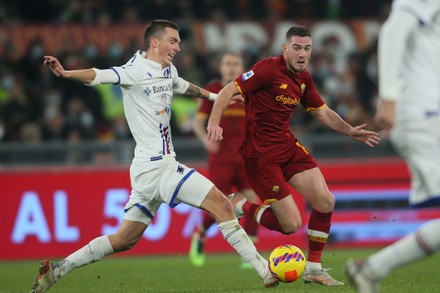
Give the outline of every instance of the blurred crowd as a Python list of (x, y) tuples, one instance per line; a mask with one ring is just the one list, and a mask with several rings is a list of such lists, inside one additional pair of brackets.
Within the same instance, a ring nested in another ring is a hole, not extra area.
[[(30, 43), (24, 56), (16, 56), (13, 45), (0, 35), (0, 141), (22, 141), (30, 144), (58, 140), (76, 142), (84, 140), (107, 141), (130, 138), (131, 135), (124, 117), (120, 90), (117, 86), (109, 85), (92, 88), (77, 83), (55, 78), (49, 70), (43, 66), (44, 47), (38, 39)], [(98, 0), (86, 1), (72, 0), (68, 1), (54, 0), (31, 1), (18, 0), (0, 3), (0, 24), (14, 25), (18, 24), (51, 23), (55, 24), (72, 23), (104, 24), (113, 23), (142, 23), (155, 18), (166, 18), (181, 22), (196, 20), (208, 20), (213, 18), (227, 20), (280, 20), (295, 17), (309, 17), (314, 19), (331, 18), (335, 19), (353, 17), (371, 18), (385, 12), (390, 1), (380, 0), (360, 1), (338, 0), (225, 0), (221, 1), (207, 0), (173, 0), (132, 1), (108, 1)], [(376, 44), (361, 52), (355, 52), (342, 56), (344, 65), (340, 66), (337, 40), (328, 37), (323, 43), (319, 51), (314, 51), (309, 69), (312, 74), (320, 92), (328, 104), (350, 123), (356, 124), (369, 121), (373, 111), (377, 90)], [(92, 43), (80, 49), (62, 43), (55, 54), (67, 69), (77, 69), (93, 67), (102, 68), (124, 64), (137, 49), (142, 49), (142, 42), (134, 42), (126, 48), (115, 43), (103, 54)], [(217, 70), (218, 52), (203, 52), (191, 49), (192, 37), (190, 32), (182, 30), (182, 52), (175, 58), (175, 64), (183, 78), (199, 85), (204, 85), (218, 76)], [(196, 102), (183, 99), (173, 109), (174, 136), (192, 136), (190, 120), (196, 109)], [(303, 111), (299, 111), (294, 117), (293, 126), (296, 132), (319, 132), (325, 130)], [(251, 48), (243, 52), (247, 67), (267, 56), (267, 50), (255, 50)]]

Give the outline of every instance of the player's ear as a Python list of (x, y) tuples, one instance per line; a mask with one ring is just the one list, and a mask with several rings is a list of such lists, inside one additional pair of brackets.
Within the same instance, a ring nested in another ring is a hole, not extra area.
[(285, 43), (283, 43), (282, 46), (283, 53), (286, 53), (287, 49), (287, 44)]

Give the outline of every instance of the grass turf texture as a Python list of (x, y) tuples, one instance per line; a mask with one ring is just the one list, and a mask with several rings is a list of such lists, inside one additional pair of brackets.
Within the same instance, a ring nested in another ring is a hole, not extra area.
[[(271, 293), (282, 292), (353, 292), (343, 272), (343, 264), (348, 257), (363, 258), (375, 250), (345, 250), (327, 250), (323, 258), (324, 267), (332, 267), (331, 274), (337, 279), (343, 281), (346, 285), (342, 287), (325, 287), (318, 285), (305, 284), (300, 280), (294, 283), (282, 284), (276, 288), (263, 288), (262, 283), (253, 270), (243, 270), (239, 268), (240, 261), (238, 256), (234, 254), (218, 254), (208, 255), (205, 266), (200, 268), (192, 267), (186, 255), (178, 256), (164, 256), (129, 258), (113, 257), (71, 272), (52, 288), (49, 292), (122, 292), (126, 293), (135, 292), (263, 292)], [(439, 266), (440, 254), (434, 256), (397, 270), (382, 283), (382, 292), (438, 292), (440, 281)], [(38, 270), (38, 261), (28, 261), (24, 262), (0, 262), (0, 292), (28, 292)], [(268, 253), (262, 253), (267, 257)]]

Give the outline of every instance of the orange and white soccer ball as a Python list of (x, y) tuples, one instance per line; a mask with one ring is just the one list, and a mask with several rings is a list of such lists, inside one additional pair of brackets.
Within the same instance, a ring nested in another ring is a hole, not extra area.
[(274, 249), (270, 255), (268, 260), (269, 266), (270, 271), (273, 276), (280, 281), (288, 283), (293, 282), (300, 278), (304, 271), (306, 266), (306, 259), (303, 252), (297, 247), (293, 245), (286, 244), (278, 247)]

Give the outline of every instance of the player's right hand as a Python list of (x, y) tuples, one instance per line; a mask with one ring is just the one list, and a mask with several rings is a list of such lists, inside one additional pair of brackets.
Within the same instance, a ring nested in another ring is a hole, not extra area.
[(223, 138), (222, 134), (223, 130), (220, 126), (216, 125), (212, 125), (208, 124), (207, 129), (207, 133), (208, 141), (212, 143), (216, 143), (222, 140)]
[(55, 76), (60, 77), (66, 78), (68, 77), (66, 72), (61, 64), (58, 60), (58, 59), (52, 56), (44, 56), (44, 65), (49, 67), (54, 74)]

